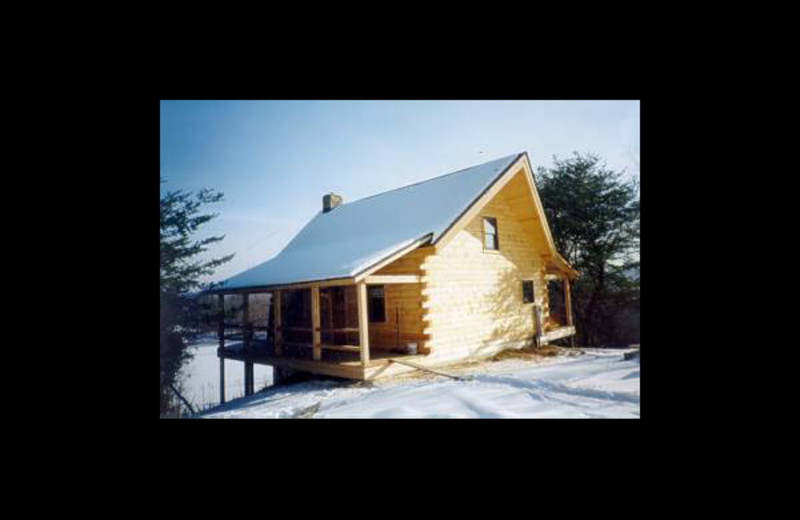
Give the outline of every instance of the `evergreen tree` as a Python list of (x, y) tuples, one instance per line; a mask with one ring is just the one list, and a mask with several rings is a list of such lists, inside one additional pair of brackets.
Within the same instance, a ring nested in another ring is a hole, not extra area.
[[(619, 344), (629, 336), (619, 330), (620, 315), (635, 306), (638, 313), (639, 285), (638, 277), (640, 225), (639, 216), (639, 188), (637, 179), (626, 180), (622, 173), (608, 169), (596, 155), (575, 153), (572, 157), (562, 160), (555, 156), (553, 168), (539, 168), (537, 172), (537, 186), (557, 249), (581, 275), (573, 284), (573, 310), (579, 344), (589, 346)], [(630, 276), (634, 269), (637, 275)]]
[(205, 261), (197, 258), (212, 244), (223, 240), (224, 236), (215, 236), (197, 240), (193, 237), (201, 226), (218, 215), (200, 212), (203, 206), (221, 201), (224, 196), (209, 189), (203, 189), (193, 194), (180, 190), (169, 192), (161, 196), (160, 207), (160, 388), (161, 414), (174, 413), (179, 409), (174, 398), (179, 370), (192, 357), (187, 348), (188, 343), (198, 334), (207, 329), (210, 322), (212, 310), (209, 302), (198, 297), (192, 291), (210, 288), (210, 284), (202, 284), (202, 277), (211, 275), (217, 267), (230, 260), (233, 255)]

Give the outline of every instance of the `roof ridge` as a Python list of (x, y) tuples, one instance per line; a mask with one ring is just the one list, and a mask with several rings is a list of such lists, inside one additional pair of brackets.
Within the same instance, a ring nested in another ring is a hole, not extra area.
[(342, 206), (345, 206), (366, 200), (367, 199), (386, 194), (395, 191), (408, 188), (429, 182), (469, 170), (470, 169), (476, 168), (492, 162), (498, 161), (509, 157), (516, 156), (516, 160), (522, 155), (527, 152), (520, 152), (522, 153), (509, 154), (511, 155), (496, 158), (482, 163), (466, 167), (453, 172), (436, 176), (431, 178), (407, 185), (395, 188), (357, 199), (351, 202), (342, 204)]

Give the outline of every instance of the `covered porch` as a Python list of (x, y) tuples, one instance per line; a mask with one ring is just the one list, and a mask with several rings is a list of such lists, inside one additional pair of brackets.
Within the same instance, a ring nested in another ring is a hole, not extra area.
[[(221, 402), (224, 402), (224, 363), (226, 359), (240, 361), (244, 364), (245, 396), (254, 393), (253, 364), (264, 364), (280, 370), (300, 371), (345, 378), (362, 380), (376, 377), (395, 359), (413, 359), (425, 356), (427, 338), (418, 327), (408, 326), (409, 321), (400, 319), (400, 307), (395, 306), (396, 316), (386, 305), (386, 295), (401, 291), (420, 291), (421, 277), (414, 275), (373, 275), (357, 280), (352, 278), (281, 286), (228, 290), (217, 293)], [(252, 300), (255, 295), (267, 298), (267, 310), (254, 317)], [(234, 298), (240, 305), (231, 305)], [(226, 313), (226, 294), (229, 309)]]
[(570, 346), (574, 346), (574, 338), (576, 331), (573, 320), (571, 297), (571, 280), (578, 276), (577, 272), (558, 255), (545, 263), (546, 267), (545, 279), (550, 288), (550, 282), (560, 285), (560, 291), (553, 291), (548, 299), (548, 307), (547, 312), (543, 317), (538, 308), (536, 310), (536, 340), (538, 345), (545, 345), (554, 340), (565, 338), (570, 338)]

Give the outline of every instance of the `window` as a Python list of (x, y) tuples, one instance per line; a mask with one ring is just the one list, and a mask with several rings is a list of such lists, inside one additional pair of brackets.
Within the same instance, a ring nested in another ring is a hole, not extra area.
[(490, 217), (486, 217), (483, 219), (484, 225), (484, 250), (498, 250), (499, 248), (497, 226), (497, 222), (496, 218)]
[(369, 317), (369, 322), (385, 322), (385, 301), (384, 286), (381, 285), (367, 286), (368, 313)]
[(527, 280), (522, 282), (523, 303), (534, 303), (534, 282), (531, 280)]

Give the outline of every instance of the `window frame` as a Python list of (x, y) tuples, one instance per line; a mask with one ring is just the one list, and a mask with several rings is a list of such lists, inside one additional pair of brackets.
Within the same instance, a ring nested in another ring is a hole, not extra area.
[[(500, 252), (499, 237), (499, 231), (498, 220), (496, 217), (486, 216), (482, 216), (482, 246), (484, 252)], [(491, 221), (494, 231), (493, 238), (494, 236), (494, 248), (486, 248), (486, 239), (487, 235), (486, 222)]]

